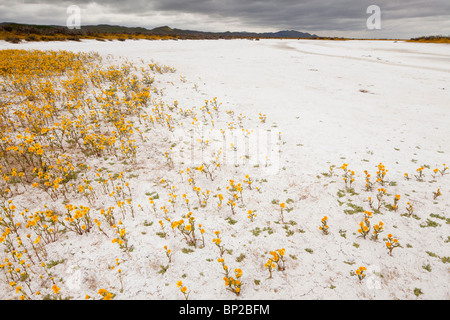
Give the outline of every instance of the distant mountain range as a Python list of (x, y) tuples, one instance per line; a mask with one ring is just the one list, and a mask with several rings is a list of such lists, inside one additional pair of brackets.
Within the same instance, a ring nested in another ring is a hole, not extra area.
[[(317, 35), (308, 33), (291, 30), (280, 31), (276, 32), (267, 33), (245, 32), (232, 32), (228, 31), (224, 32), (209, 32), (189, 30), (177, 29), (173, 29), (167, 26), (163, 26), (149, 30), (147, 30), (148, 33), (158, 35), (206, 35), (221, 36), (244, 37), (250, 37), (273, 38), (317, 38)], [(100, 25), (96, 26), (85, 26), (86, 30), (92, 30), (105, 28), (109, 28), (113, 29), (115, 26)]]
[(120, 34), (139, 34), (187, 38), (216, 38), (220, 37), (227, 38), (320, 38), (317, 35), (308, 33), (291, 30), (287, 30), (275, 32), (258, 33), (254, 32), (210, 32), (178, 29), (167, 26), (158, 27), (153, 29), (148, 29), (141, 27), (129, 27), (105, 24), (81, 26), (81, 29), (69, 29), (65, 26), (49, 25), (36, 25), (5, 22), (0, 23), (0, 30), (25, 33), (48, 34), (62, 33), (63, 34), (76, 34), (97, 33)]

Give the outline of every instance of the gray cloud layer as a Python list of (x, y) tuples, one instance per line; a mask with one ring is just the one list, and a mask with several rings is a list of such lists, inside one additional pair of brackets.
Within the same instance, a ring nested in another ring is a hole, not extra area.
[[(366, 37), (408, 37), (433, 34), (450, 34), (450, 1), (446, 0), (335, 0), (328, 2), (313, 0), (275, 0), (271, 1), (255, 0), (244, 1), (240, 0), (136, 0), (132, 1), (114, 0), (101, 1), (83, 0), (74, 1), (40, 0), (24, 0), (20, 1), (0, 0), (0, 21), (8, 21), (28, 23), (65, 24), (67, 6), (75, 4), (82, 8), (82, 24), (90, 24), (105, 23), (132, 26), (154, 27), (164, 25), (187, 29), (196, 29), (208, 31), (276, 31), (284, 29), (312, 32), (323, 35)], [(369, 16), (366, 12), (368, 5), (377, 5), (381, 8), (382, 30), (369, 31), (366, 26), (366, 21)]]

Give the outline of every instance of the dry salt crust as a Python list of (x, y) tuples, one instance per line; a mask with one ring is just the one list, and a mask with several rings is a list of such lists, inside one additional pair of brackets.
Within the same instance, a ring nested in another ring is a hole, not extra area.
[[(235, 295), (225, 289), (218, 251), (212, 241), (214, 231), (219, 229), (226, 249), (225, 261), (232, 270), (239, 267), (243, 270), (241, 299), (450, 299), (449, 264), (441, 259), (449, 256), (449, 237), (450, 175), (432, 177), (432, 169), (450, 165), (450, 52), (447, 44), (425, 44), (388, 41), (332, 41), (284, 40), (150, 41), (102, 42), (85, 40), (80, 42), (24, 43), (15, 45), (0, 41), (0, 48), (60, 49), (100, 53), (109, 64), (129, 60), (138, 64), (156, 62), (174, 67), (177, 71), (156, 76), (161, 99), (170, 104), (176, 99), (183, 108), (201, 107), (206, 99), (217, 98), (222, 110), (234, 110), (236, 119), (240, 112), (247, 117), (242, 121), (246, 129), (279, 134), (280, 140), (272, 139), (269, 167), (230, 163), (224, 166), (216, 180), (201, 179), (198, 184), (215, 192), (220, 187), (224, 196), (228, 178), (240, 182), (248, 172), (262, 192), (244, 190), (245, 205), (233, 215), (227, 207), (218, 212), (211, 206), (193, 212), (197, 223), (202, 223), (206, 231), (204, 248), (189, 248), (180, 236), (169, 231), (166, 240), (156, 235), (161, 229), (149, 206), (146, 193), (158, 192), (160, 204), (167, 204), (167, 192), (157, 181), (162, 177), (176, 186), (178, 197), (188, 189), (175, 170), (168, 170), (163, 161), (154, 159), (162, 133), (154, 132), (153, 141), (139, 146), (138, 163), (132, 173), (138, 176), (129, 180), (133, 190), (133, 204), (142, 203), (145, 209), (134, 217), (128, 216), (123, 220), (133, 249), (129, 257), (98, 232), (84, 236), (70, 235), (47, 249), (54, 260), (66, 259), (51, 270), (63, 279), (61, 292), (75, 299), (84, 299), (85, 294), (95, 295), (100, 287), (116, 293), (116, 299), (184, 299), (175, 282), (181, 279), (190, 291), (190, 299), (236, 299)], [(383, 221), (385, 230), (378, 241), (358, 237), (357, 230), (364, 213), (349, 214), (349, 203), (370, 210), (366, 197), (375, 198), (377, 192), (364, 192), (364, 169), (374, 175), (380, 162), (388, 168), (385, 200), (392, 204), (394, 194), (401, 194), (398, 212), (384, 210), (372, 218), (372, 224)], [(270, 250), (286, 248), (286, 268), (284, 272), (275, 271), (271, 280), (264, 268)], [(356, 172), (355, 194), (345, 193), (340, 167), (345, 162)], [(41, 194), (16, 199), (15, 203), (32, 211), (37, 202), (52, 203)], [(398, 238), (402, 246), (388, 255), (383, 239), (389, 232)], [(285, 201), (292, 198), (292, 211), (284, 213), (285, 226), (280, 223), (280, 210), (271, 200)], [(405, 171), (413, 176), (421, 165), (426, 166), (424, 182), (403, 179)], [(172, 263), (164, 274), (158, 273), (161, 265), (167, 265), (163, 245), (173, 250)], [(177, 169), (195, 165), (184, 150), (176, 164)], [(116, 271), (108, 270), (117, 258), (121, 259), (123, 291)], [(325, 236), (319, 231), (320, 219), (327, 215), (331, 233)], [(361, 282), (352, 274), (360, 265), (368, 268), (368, 276)], [(417, 218), (402, 216), (408, 201), (413, 203)], [(121, 171), (120, 164), (110, 166), (101, 159), (91, 165), (106, 166), (115, 172)], [(247, 209), (258, 210), (256, 220), (251, 223), (246, 214)], [(2, 283), (0, 297), (6, 300), (11, 291)], [(171, 218), (178, 219), (187, 211), (180, 205)], [(330, 165), (336, 165), (334, 176), (325, 175)], [(259, 112), (268, 116), (264, 125), (258, 119)], [(439, 188), (443, 194), (433, 201), (433, 194)], [(223, 113), (220, 120), (225, 124), (229, 118)], [(437, 226), (427, 226), (429, 221), (437, 222)], [(183, 253), (183, 248), (192, 249), (191, 253)], [(415, 296), (416, 287), (423, 293)]]

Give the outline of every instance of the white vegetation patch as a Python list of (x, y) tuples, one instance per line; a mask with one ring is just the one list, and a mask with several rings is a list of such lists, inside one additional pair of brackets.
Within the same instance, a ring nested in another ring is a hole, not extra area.
[[(449, 242), (450, 170), (450, 113), (448, 109), (450, 73), (441, 63), (450, 59), (446, 45), (375, 41), (287, 41), (283, 40), (185, 41), (142, 41), (125, 42), (33, 43), (14, 45), (1, 42), (0, 48), (66, 49), (76, 52), (98, 52), (102, 58), (101, 67), (126, 65), (140, 83), (151, 88), (150, 97), (143, 108), (125, 118), (133, 132), (127, 136), (134, 151), (127, 156), (117, 141), (111, 151), (100, 156), (67, 150), (74, 160), (85, 165), (73, 182), (75, 188), (63, 196), (52, 197), (38, 188), (19, 189), (5, 206), (14, 205), (17, 218), (25, 210), (31, 213), (48, 209), (63, 216), (67, 204), (89, 207), (92, 218), (101, 220), (101, 230), (94, 224), (91, 231), (81, 235), (69, 230), (62, 232), (56, 241), (45, 245), (45, 280), (52, 276), (59, 290), (56, 294), (51, 281), (39, 282), (37, 273), (24, 280), (23, 289), (29, 298), (47, 298), (98, 299), (110, 292), (115, 299), (272, 299), (449, 299), (450, 289), (448, 279)], [(1, 299), (18, 299), (22, 294), (10, 282), (4, 265), (1, 276), (0, 295)], [(105, 84), (120, 107), (127, 102), (127, 90)], [(85, 114), (99, 109), (94, 94), (84, 96), (93, 100)], [(103, 130), (112, 127), (105, 116), (98, 119)], [(11, 254), (3, 246), (0, 258), (12, 261)], [(18, 231), (25, 239), (28, 232), (23, 222)], [(79, 185), (92, 186), (92, 192), (77, 190)], [(114, 217), (114, 227), (107, 224), (107, 217)]]

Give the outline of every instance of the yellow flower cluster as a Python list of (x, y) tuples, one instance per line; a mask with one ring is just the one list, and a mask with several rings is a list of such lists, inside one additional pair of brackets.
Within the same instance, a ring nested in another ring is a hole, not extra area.
[(365, 171), (364, 169), (365, 176), (366, 186), (365, 184), (366, 189), (364, 190), (368, 191), (372, 191), (373, 187), (373, 185), (374, 183), (370, 181), (371, 176), (366, 169)]
[(346, 163), (344, 163), (341, 167), (344, 173), (343, 175), (343, 179), (345, 184), (346, 189), (351, 189), (353, 182), (354, 184), (355, 178), (355, 171), (348, 169), (348, 164)]
[(407, 202), (407, 208), (406, 206), (407, 214), (405, 214), (409, 217), (413, 214), (414, 210), (413, 205), (409, 202)]
[(259, 113), (259, 118), (262, 123), (265, 123), (267, 119), (267, 116), (265, 114)]
[(89, 232), (93, 225), (93, 221), (90, 216), (90, 208), (86, 206), (74, 206), (71, 204), (65, 206), (67, 211), (63, 223), (67, 229), (75, 232), (81, 235)]
[(438, 187), (437, 191), (433, 192), (433, 198), (435, 201), (438, 197), (442, 195), (442, 194), (439, 188)]
[[(175, 229), (179, 230), (182, 235), (184, 238), (187, 244), (197, 247), (197, 241), (195, 221), (195, 217), (194, 217), (192, 212), (190, 212), (185, 216), (188, 220), (186, 224), (184, 219), (181, 219), (177, 221), (173, 221), (171, 225), (172, 229), (175, 230)], [(201, 229), (201, 233), (203, 236), (204, 231), (205, 230)]]
[(383, 227), (384, 225), (382, 221), (381, 220), (378, 224), (374, 225), (373, 237), (375, 241), (376, 240), (378, 239), (378, 235), (383, 232)]
[(358, 277), (358, 278), (361, 282), (366, 276), (364, 273), (364, 271), (368, 270), (365, 268), (367, 267), (361, 266), (355, 271), (355, 272)]
[(359, 226), (361, 227), (357, 230), (360, 235), (365, 239), (368, 234), (369, 234), (370, 230), (370, 220), (369, 220), (372, 216), (372, 212), (366, 211), (364, 211), (365, 215), (364, 220), (360, 222)]
[(234, 293), (238, 296), (240, 295), (242, 283), (240, 279), (243, 273), (241, 269), (239, 268), (234, 269), (234, 278), (230, 273), (230, 271), (228, 266), (226, 265), (223, 257), (219, 257), (217, 261), (222, 264), (222, 268), (224, 271), (224, 275), (223, 279), (225, 282), (226, 289)]
[(392, 209), (395, 211), (399, 210), (398, 209), (398, 203), (400, 200), (401, 196), (397, 194), (394, 197), (394, 204), (392, 205)]
[[(95, 53), (73, 53), (64, 51), (0, 50), (0, 177), (0, 196), (5, 202), (19, 194), (32, 191), (32, 197), (45, 199), (48, 195), (55, 203), (54, 208), (22, 213), (23, 220), (18, 220), (13, 203), (0, 213), (0, 242), (7, 252), (14, 252), (17, 261), (3, 264), (13, 274), (19, 293), (25, 290), (28, 298), (36, 280), (44, 283), (47, 289), (56, 284), (46, 275), (47, 244), (57, 241), (64, 232), (71, 232), (81, 235), (99, 231), (129, 254), (128, 233), (116, 214), (122, 213), (122, 218), (126, 219), (130, 212), (134, 218), (133, 199), (130, 184), (124, 180), (124, 172), (115, 173), (104, 167), (92, 170), (100, 162), (126, 167), (136, 163), (138, 152), (138, 142), (147, 143), (146, 133), (155, 128), (173, 131), (183, 117), (191, 119), (194, 124), (199, 124), (202, 117), (192, 110), (181, 109), (178, 102), (168, 106), (154, 98), (163, 92), (153, 87), (155, 73), (175, 72), (173, 68), (156, 64), (146, 65), (140, 69), (127, 61), (121, 64), (108, 66), (102, 63), (102, 57)], [(187, 217), (172, 224), (190, 243), (204, 245), (204, 228), (194, 220), (187, 194), (183, 199), (189, 211)], [(204, 174), (213, 181), (220, 167), (219, 159), (217, 155), (214, 163), (202, 163), (198, 170), (191, 170), (189, 178), (201, 207), (206, 207), (212, 191), (195, 184), (194, 175)], [(180, 203), (174, 190), (170, 189), (168, 206), (161, 205), (166, 221), (170, 222), (170, 208), (174, 214)], [(219, 105), (215, 97), (201, 109), (213, 126), (218, 114)], [(157, 197), (150, 197), (150, 204), (156, 216), (160, 214), (155, 204)], [(100, 199), (109, 202), (104, 209), (98, 210)], [(113, 236), (100, 226), (105, 221)], [(102, 297), (112, 298), (112, 294), (101, 290)], [(170, 185), (163, 181), (160, 186), (168, 190)], [(173, 156), (170, 148), (165, 150), (169, 157)], [(242, 186), (237, 188), (236, 193), (242, 195)], [(66, 210), (55, 209), (62, 203)], [(26, 269), (29, 261), (33, 269)], [(247, 176), (248, 186), (252, 182)], [(172, 167), (176, 165), (171, 158)], [(209, 146), (209, 140), (203, 143)], [(36, 279), (42, 274), (44, 278)], [(143, 213), (144, 208), (138, 205)], [(39, 265), (42, 270), (35, 269)]]
[(253, 222), (257, 215), (255, 212), (255, 210), (248, 210), (247, 215), (248, 218)]
[(268, 269), (270, 275), (269, 278), (272, 278), (272, 272), (275, 270), (276, 266), (278, 271), (284, 271), (286, 267), (285, 266), (285, 260), (284, 258), (285, 254), (285, 250), (284, 248), (273, 251), (270, 251), (271, 258), (268, 259), (264, 266), (264, 267)]
[(97, 293), (98, 294), (102, 296), (102, 300), (111, 300), (113, 299), (115, 295), (107, 290), (105, 289), (99, 289)]
[(224, 245), (220, 244), (222, 243), (222, 241), (220, 237), (220, 230), (219, 232), (218, 230), (213, 233), (217, 236), (211, 241), (219, 248), (220, 256), (221, 258), (225, 252)]
[(58, 219), (58, 215), (54, 212), (50, 210), (46, 210), (42, 211), (36, 211), (33, 215), (29, 215), (25, 227), (34, 231), (38, 237), (39, 241), (42, 240), (44, 244), (56, 241), (60, 232), (60, 228), (64, 224)]
[(180, 279), (178, 282), (177, 280), (177, 286), (180, 290), (180, 291), (184, 296), (187, 301), (190, 293), (191, 292), (187, 292), (187, 290), (188, 290), (186, 286), (185, 287)]
[(378, 171), (376, 172), (377, 176), (376, 182), (383, 186), (385, 185), (386, 181), (385, 177), (388, 171), (382, 163), (379, 163), (378, 166)]
[(392, 252), (394, 248), (399, 247), (401, 246), (397, 238), (394, 238), (392, 234), (388, 234), (387, 237), (385, 244), (386, 244), (386, 248), (387, 248), (390, 255), (392, 255)]
[(320, 227), (319, 225), (319, 230), (321, 230), (323, 234), (327, 234), (329, 233), (328, 228), (329, 230), (328, 221), (328, 217), (326, 216), (324, 216), (321, 220), (322, 225)]
[(418, 182), (419, 181), (423, 181), (423, 180), (425, 176), (423, 172), (425, 168), (422, 166), (417, 169), (416, 168), (416, 172), (419, 174), (415, 175), (415, 176)]
[(129, 253), (130, 249), (131, 249), (128, 245), (128, 241), (126, 229), (120, 226), (124, 226), (123, 225), (122, 221), (119, 221), (117, 225), (113, 225), (112, 228), (115, 229), (117, 236), (116, 238), (113, 238), (112, 243), (118, 243), (120, 248), (125, 251), (123, 252)]

